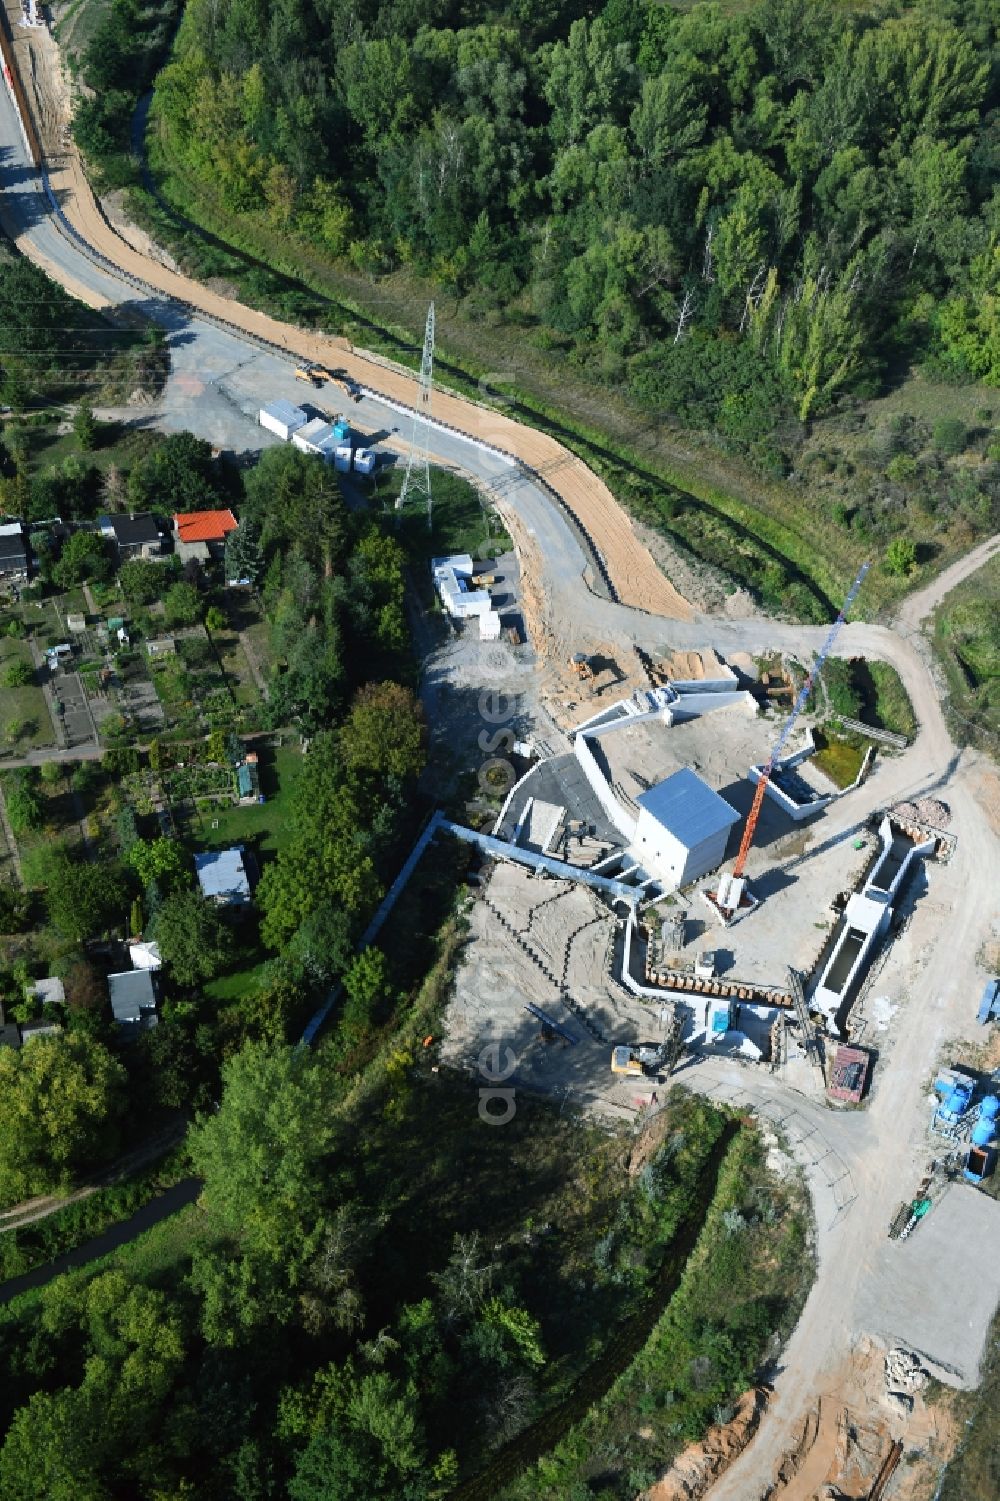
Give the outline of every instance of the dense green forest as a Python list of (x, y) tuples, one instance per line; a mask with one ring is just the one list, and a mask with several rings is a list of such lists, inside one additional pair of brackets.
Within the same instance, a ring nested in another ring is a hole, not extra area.
[(482, 22), (459, 3), (339, 5), (190, 0), (172, 63), (157, 80), (158, 109), (177, 160), (197, 179), (215, 184), (231, 213), (257, 215), (373, 273), (407, 264), (490, 309), (521, 305), (599, 373), (626, 381), (637, 397), (752, 448), (767, 444), (777, 423), (818, 415), (844, 390), (875, 391), (893, 365), (918, 353), (940, 370), (998, 383), (998, 50), (996, 8), (982, 0), (941, 0), (852, 14), (827, 1), (771, 0), (736, 15), (709, 3), (684, 12), (635, 0), (613, 0), (594, 16), (575, 4), (509, 5)]
[[(474, 1093), (391, 1054), (374, 1087), (352, 1097), (322, 1053), (251, 1044), (225, 1066), (221, 1109), (202, 1118), (190, 1137), (191, 1157), (205, 1184), (201, 1203), (142, 1245), (67, 1277), (1, 1315), (0, 1486), (6, 1501), (180, 1501), (188, 1497), (268, 1501), (428, 1501), (449, 1496), (464, 1476), (485, 1468), (488, 1495), (566, 1433), (566, 1443), (518, 1495), (630, 1497), (740, 1391), (770, 1342), (788, 1328), (802, 1299), (804, 1215), (792, 1184), (774, 1184), (756, 1133), (736, 1130), (712, 1106), (679, 1092), (667, 1107), (663, 1145), (632, 1180), (626, 1170), (630, 1142), (526, 1099), (501, 1132), (478, 1118)], [(609, 1348), (613, 1361), (600, 1380), (586, 1380), (595, 1357)], [(614, 1399), (583, 1416), (619, 1370)], [(533, 1438), (533, 1425), (548, 1412), (557, 1419)], [(694, 1259), (686, 1254), (704, 1226)]]

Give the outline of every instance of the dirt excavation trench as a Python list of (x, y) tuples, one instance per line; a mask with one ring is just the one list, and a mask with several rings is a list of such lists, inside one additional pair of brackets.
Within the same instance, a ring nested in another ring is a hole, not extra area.
[[(287, 352), (289, 357), (333, 364), (375, 394), (412, 408), (418, 387), (412, 374), (386, 360), (354, 348), (345, 340), (308, 331), (278, 321), (189, 279), (144, 254), (114, 230), (95, 199), (69, 135), (70, 107), (57, 45), (45, 28), (22, 28), (19, 0), (6, 0), (7, 29), (14, 39), (14, 54), (44, 153), (52, 190), (68, 223), (89, 245), (122, 271), (189, 308)], [(477, 440), (499, 447), (538, 473), (572, 515), (598, 554), (620, 602), (666, 618), (690, 620), (693, 609), (662, 573), (608, 487), (578, 458), (553, 438), (518, 423), (491, 408), (441, 390), (434, 391), (432, 417)], [(64, 274), (39, 257), (26, 233), (17, 237), (18, 248), (79, 296)]]

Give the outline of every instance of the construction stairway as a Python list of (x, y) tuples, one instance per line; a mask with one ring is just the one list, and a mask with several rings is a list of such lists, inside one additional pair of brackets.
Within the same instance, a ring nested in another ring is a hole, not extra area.
[(822, 1087), (826, 1088), (826, 1077), (822, 1049), (817, 1032), (808, 1011), (803, 986), (803, 979), (797, 970), (789, 966), (787, 970), (789, 978), (793, 1006), (802, 1034), (806, 1053), (817, 1071)]
[[(608, 1040), (579, 1004), (570, 996), (566, 987), (566, 978), (568, 970), (568, 945), (563, 967), (563, 975), (561, 979), (556, 976), (543, 959), (501, 911), (485, 892), (482, 899), (490, 911), (505, 930), (554, 988), (562, 1002), (597, 1042), (604, 1043)], [(569, 941), (580, 931), (598, 919), (590, 919), (574, 932)]]

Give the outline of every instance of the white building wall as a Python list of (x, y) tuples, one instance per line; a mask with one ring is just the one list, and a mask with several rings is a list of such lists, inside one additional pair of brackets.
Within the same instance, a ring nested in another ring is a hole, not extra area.
[(306, 423), (306, 414), (299, 409), (295, 409), (296, 417), (289, 423), (274, 414), (265, 407), (261, 407), (259, 411), (258, 424), (272, 432), (284, 441), (288, 441), (294, 432)]
[(730, 830), (721, 829), (690, 849), (672, 834), (646, 809), (640, 809), (632, 848), (645, 869), (671, 886), (680, 887), (698, 879), (723, 863)]
[(637, 824), (634, 815), (629, 814), (613, 792), (595, 759), (586, 735), (578, 734), (574, 740), (574, 753), (584, 772), (590, 785), (610, 822), (627, 841), (634, 841)]
[(451, 614), (457, 618), (468, 618), (474, 616), (481, 616), (491, 612), (491, 597), (488, 591), (469, 591), (456, 594), (446, 603)]

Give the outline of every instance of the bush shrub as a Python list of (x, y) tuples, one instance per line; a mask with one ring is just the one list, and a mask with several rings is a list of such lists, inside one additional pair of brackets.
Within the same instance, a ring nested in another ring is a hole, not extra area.
[(965, 424), (954, 418), (940, 418), (934, 424), (932, 434), (932, 443), (937, 452), (947, 455), (956, 455), (964, 451), (968, 441), (968, 434)]

